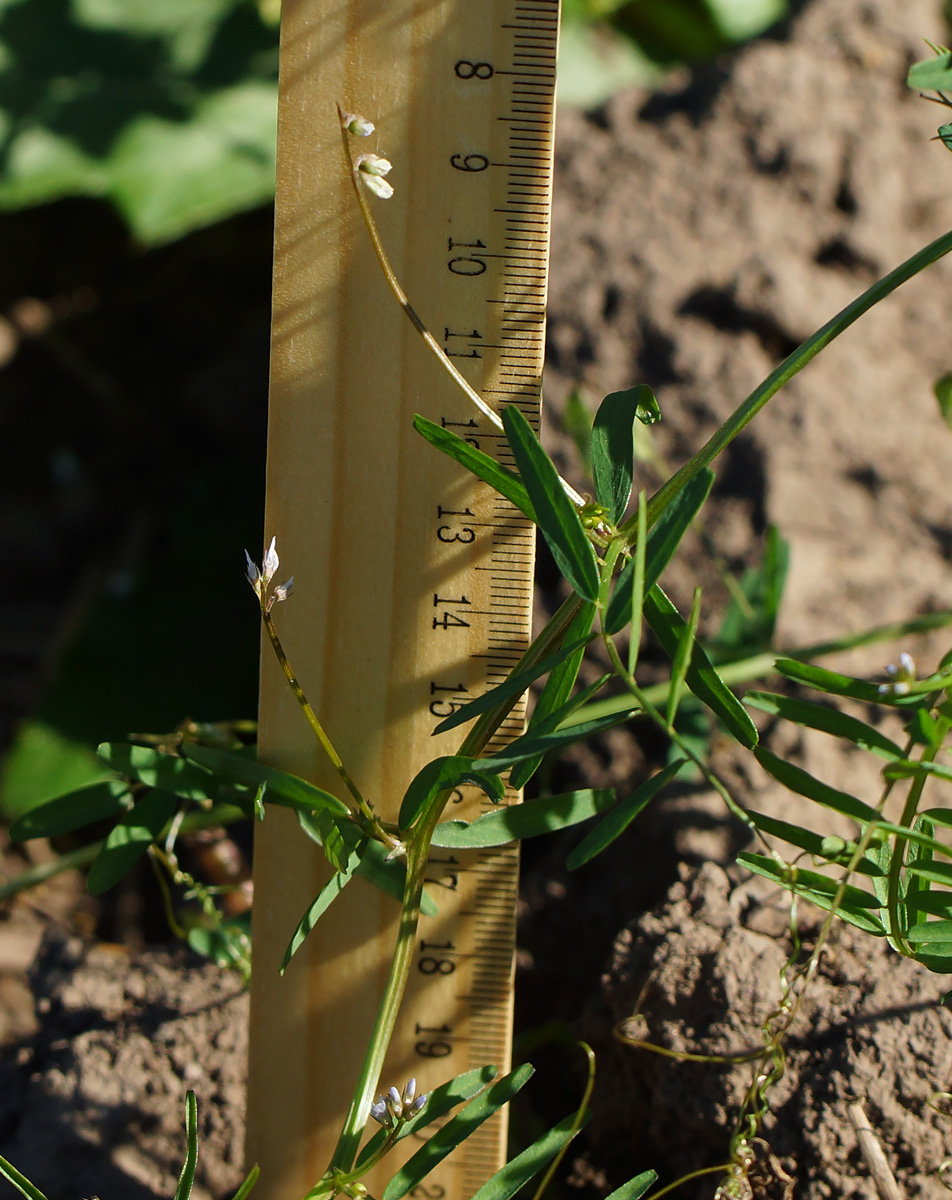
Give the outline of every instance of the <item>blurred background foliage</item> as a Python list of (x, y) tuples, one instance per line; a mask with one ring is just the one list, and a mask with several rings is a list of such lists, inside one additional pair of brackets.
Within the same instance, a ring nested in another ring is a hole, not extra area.
[[(169, 730), (186, 716), (205, 721), (246, 717), (254, 711), (257, 667), (257, 614), (241, 578), (243, 547), (260, 548), (265, 435), (279, 0), (0, 0), (0, 372), (0, 530), (3, 548), (30, 583), (30, 604), (11, 602), (5, 617), (9, 702), (0, 714), (0, 744), (8, 749), (0, 785), (0, 817), (9, 819), (58, 792), (98, 776), (94, 744), (137, 731)], [(767, 30), (787, 14), (787, 0), (565, 0), (559, 102), (590, 108), (624, 85), (657, 81), (671, 66), (708, 60)]]

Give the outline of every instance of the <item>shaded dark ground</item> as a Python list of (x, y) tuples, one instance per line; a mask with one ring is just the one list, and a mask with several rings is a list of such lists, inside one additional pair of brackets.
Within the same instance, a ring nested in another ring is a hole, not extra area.
[[(183, 715), (240, 716), (253, 711), (256, 632), (229, 548), (259, 543), (271, 235), (267, 214), (253, 214), (154, 254), (130, 254), (123, 231), (97, 206), (73, 203), (4, 220), (6, 251), (0, 270), (0, 353), (7, 346), (0, 396), (0, 549), (10, 580), (0, 599), (0, 719), (5, 737), (33, 706), (65, 734), (101, 738), (176, 723)], [(657, 390), (664, 414), (653, 452), (681, 462), (783, 354), (884, 271), (946, 228), (952, 160), (931, 138), (937, 114), (901, 84), (925, 37), (944, 37), (935, 0), (813, 0), (783, 39), (762, 41), (653, 95), (626, 93), (595, 114), (561, 116), (549, 327), (548, 444), (570, 476), (577, 468), (558, 419), (568, 386), (579, 379), (591, 397), (643, 380)], [(723, 1051), (749, 1046), (776, 995), (783, 916), (775, 896), (747, 886), (729, 863), (745, 838), (711, 795), (690, 785), (646, 815), (600, 864), (567, 875), (564, 843), (532, 848), (525, 857), (517, 1021), (524, 1032), (554, 1019), (593, 1039), (602, 1054), (594, 1120), (580, 1145), (571, 1179), (595, 1195), (652, 1165), (666, 1178), (722, 1159), (744, 1071), (677, 1066), (611, 1042), (611, 1024), (631, 1014), (644, 985), (651, 1037), (675, 1046)], [(952, 367), (949, 318), (952, 272), (941, 264), (866, 319), (779, 397), (723, 461), (706, 525), (717, 551), (736, 570), (758, 561), (768, 521), (791, 541), (793, 564), (777, 642), (792, 646), (951, 605), (952, 512), (947, 493), (952, 437), (937, 413), (930, 385)], [(8, 1053), (0, 1090), (0, 1150), (29, 1172), (51, 1159), (77, 1164), (76, 1135), (99, 1141), (112, 1166), (88, 1178), (72, 1168), (51, 1190), (137, 1197), (169, 1190), (183, 1079), (175, 1046), (215, 1044), (197, 988), (207, 978), (211, 1006), (232, 986), (211, 973), (135, 963), (96, 950), (74, 979), (56, 956), (51, 948), (35, 975), (44, 1031)], [(874, 1195), (844, 1109), (860, 1098), (907, 1195), (939, 1196), (938, 1170), (952, 1133), (924, 1102), (950, 1083), (949, 1017), (936, 1006), (942, 983), (846, 933), (830, 952), (797, 1031), (767, 1134), (801, 1197)], [(8, 1035), (29, 1035), (21, 976), (38, 938), (30, 904), (56, 922), (109, 938), (157, 936), (133, 891), (122, 910), (74, 906), (68, 879), (16, 907), (0, 937), (16, 951), (0, 961), (0, 1005)], [(237, 1180), (236, 1038), (201, 1057), (208, 1105), (228, 1103), (208, 1116), (206, 1196)], [(561, 776), (627, 787), (664, 749), (632, 730), (569, 755)], [(877, 769), (857, 753), (776, 730), (769, 743), (836, 786), (875, 790)], [(715, 739), (713, 759), (743, 802), (815, 824), (816, 816)], [(518, 1113), (517, 1131), (563, 1115), (580, 1084), (562, 1051), (541, 1051), (537, 1110)], [(709, 631), (725, 596), (709, 557), (693, 534), (667, 581), (681, 603), (698, 577), (705, 585)], [(872, 674), (896, 651), (876, 648), (840, 656), (843, 669)], [(938, 634), (902, 645), (930, 668), (946, 646)], [(143, 676), (160, 684), (158, 710), (137, 712)], [(130, 1088), (120, 1095), (100, 1086), (121, 1061)], [(42, 1150), (30, 1151), (30, 1117), (44, 1113)], [(540, 605), (555, 603), (545, 562), (540, 563)], [(153, 1035), (164, 1023), (178, 1031), (162, 1051)], [(145, 994), (129, 993), (126, 981), (146, 978)], [(679, 1194), (711, 1195), (705, 1181)]]

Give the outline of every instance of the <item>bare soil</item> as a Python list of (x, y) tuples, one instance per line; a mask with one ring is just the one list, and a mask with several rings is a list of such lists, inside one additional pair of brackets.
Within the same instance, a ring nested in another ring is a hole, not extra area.
[[(922, 38), (945, 40), (938, 0), (812, 0), (782, 32), (714, 65), (675, 77), (661, 92), (621, 94), (596, 113), (560, 115), (550, 311), (547, 444), (571, 477), (579, 467), (559, 420), (568, 388), (580, 381), (589, 398), (645, 381), (656, 389), (665, 419), (653, 434), (656, 455), (682, 462), (783, 355), (867, 285), (947, 227), (952, 159), (932, 137), (939, 113), (904, 89), (906, 67), (924, 53)], [(667, 1182), (683, 1172), (722, 1162), (750, 1067), (677, 1064), (618, 1042), (611, 1030), (642, 1007), (649, 1040), (680, 1050), (729, 1054), (757, 1044), (760, 1024), (779, 999), (779, 971), (790, 952), (782, 898), (750, 882), (731, 864), (747, 833), (709, 792), (689, 783), (645, 816), (604, 859), (572, 876), (564, 870), (565, 841), (526, 853), (519, 947), (518, 1026), (525, 1033), (553, 1020), (592, 1040), (600, 1055), (595, 1118), (578, 1144), (570, 1183), (595, 1197), (649, 1166)], [(948, 497), (952, 439), (932, 395), (933, 380), (952, 369), (949, 323), (952, 268), (943, 262), (893, 296), (787, 387), (721, 461), (706, 527), (718, 553), (737, 571), (758, 561), (768, 523), (791, 542), (792, 566), (776, 642), (791, 647), (952, 606), (952, 512)], [(0, 935), (19, 929), (20, 952), (0, 961), (0, 1009), (9, 1039), (0, 1076), (0, 1150), (56, 1195), (101, 1193), (112, 1200), (167, 1195), (181, 1159), (181, 1093), (195, 1085), (203, 1105), (202, 1195), (217, 1196), (240, 1179), (243, 1004), (233, 980), (180, 954), (114, 952), (48, 939), (32, 972), (40, 1029), (23, 1010), (23, 964), (33, 927), (19, 908)], [(952, 1127), (928, 1103), (950, 1085), (952, 1018), (938, 1002), (946, 984), (853, 930), (838, 930), (790, 1039), (787, 1073), (773, 1092), (758, 1194), (821, 1198), (876, 1195), (846, 1107), (860, 1100), (904, 1194), (932, 1198), (943, 1191), (937, 1172), (952, 1143)], [(775, 729), (767, 743), (833, 784), (875, 796), (877, 765), (827, 739)], [(628, 788), (662, 749), (639, 730), (626, 730), (568, 757), (563, 775)], [(764, 773), (715, 739), (714, 760), (741, 803), (834, 832), (810, 806), (769, 783)], [(566, 1112), (580, 1084), (563, 1050), (542, 1050), (535, 1112), (517, 1114), (517, 1127)], [(706, 550), (692, 534), (666, 585), (682, 604), (698, 579), (705, 584), (707, 629), (713, 629), (724, 592)], [(902, 648), (930, 669), (947, 646), (941, 633), (840, 655), (832, 665), (871, 675)], [(552, 607), (552, 576), (540, 563), (539, 605)], [(679, 1194), (710, 1197), (715, 1183), (708, 1177)], [(0, 527), (0, 554), (16, 557), (10, 531)], [(801, 912), (801, 932), (808, 947), (817, 918)]]

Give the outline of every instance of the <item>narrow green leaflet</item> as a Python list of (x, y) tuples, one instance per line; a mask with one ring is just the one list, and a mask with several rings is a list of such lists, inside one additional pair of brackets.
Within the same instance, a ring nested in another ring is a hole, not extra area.
[(434, 423), (417, 414), (413, 422), (415, 429), (428, 441), (438, 449), (459, 463), (477, 477), (487, 483), (512, 503), (532, 521), (536, 520), (535, 510), (523, 483), (516, 474), (499, 464), (493, 459), (451, 431)]
[(246, 1200), (257, 1182), (260, 1174), (260, 1168), (255, 1164), (251, 1169), (246, 1177), (234, 1195), (233, 1200)]
[(356, 824), (348, 818), (342, 819), (324, 809), (311, 812), (296, 810), (297, 821), (305, 833), (323, 849), (330, 864), (335, 870), (343, 870), (350, 856), (357, 849), (364, 836)]
[(212, 773), (234, 783), (256, 791), (262, 783), (267, 785), (266, 799), (271, 803), (311, 811), (322, 808), (343, 816), (350, 814), (348, 806), (334, 795), (298, 777), (281, 771), (242, 754), (187, 743), (182, 746), (182, 753)]
[(937, 892), (923, 888), (909, 889), (901, 902), (908, 910), (925, 913), (947, 919), (952, 925), (952, 893), (946, 892)]
[[(470, 1099), (496, 1078), (497, 1070), (495, 1066), (488, 1065), (466, 1072), (428, 1092), (425, 1107), (399, 1127), (395, 1142), (411, 1134), (417, 1134), (419, 1130), (439, 1119), (463, 1102)], [(358, 1168), (380, 1149), (390, 1133), (387, 1129), (378, 1129), (366, 1144), (355, 1162)]]
[(445, 756), (436, 759), (424, 766), (412, 780), (403, 797), (398, 819), (400, 828), (406, 829), (410, 827), (430, 800), (440, 792), (449, 791), (465, 783), (475, 784), (495, 802), (501, 801), (505, 793), (505, 787), (495, 772), (484, 770), (482, 761), (462, 756)]
[(946, 780), (952, 780), (952, 768), (942, 763), (918, 760), (904, 760), (889, 764), (882, 773), (887, 780), (901, 779), (923, 775), (931, 775)]
[(280, 975), (284, 974), (292, 958), (318, 921), (352, 878), (359, 859), (357, 854), (351, 854), (342, 870), (336, 871), (332, 878), (321, 890), (296, 927), (282, 960), (279, 970)]
[(436, 1132), (389, 1181), (383, 1193), (382, 1200), (399, 1200), (424, 1180), (435, 1167), (485, 1121), (512, 1099), (534, 1073), (530, 1064), (525, 1064), (499, 1080), (468, 1103), (464, 1109)]
[(90, 785), (51, 800), (23, 814), (9, 830), (12, 841), (23, 841), (38, 837), (50, 838), (68, 833), (119, 813), (131, 806), (131, 794), (126, 780), (116, 779)]
[[(834, 903), (840, 887), (839, 881), (815, 872), (799, 869), (789, 870), (765, 856), (743, 852), (738, 855), (738, 861), (754, 873), (772, 880), (789, 891), (809, 900), (819, 907), (829, 911)], [(876, 897), (852, 885), (847, 885), (843, 890), (842, 900), (837, 906), (837, 915), (845, 921), (877, 936), (885, 936), (886, 931), (880, 920), (871, 911), (879, 908), (880, 904)]]
[(697, 586), (694, 593), (691, 612), (688, 622), (680, 635), (673, 661), (669, 686), (666, 718), (668, 731), (673, 729), (687, 673), (696, 644), (696, 636), (700, 618), (701, 588)]
[(781, 657), (776, 660), (775, 667), (778, 672), (788, 678), (829, 694), (846, 696), (868, 703), (889, 705), (896, 707), (913, 707), (924, 702), (928, 692), (943, 686), (944, 677), (935, 677), (911, 685), (909, 693), (902, 696), (895, 696), (880, 692), (878, 684), (869, 681), (847, 676), (807, 663)]
[(186, 1156), (174, 1195), (174, 1200), (189, 1200), (194, 1182), (197, 1164), (197, 1105), (195, 1091), (189, 1090), (186, 1096)]
[(751, 690), (744, 696), (744, 703), (761, 711), (787, 719), (799, 725), (827, 733), (891, 760), (903, 758), (903, 750), (899, 745), (865, 722), (822, 704), (775, 694)]
[(569, 1115), (511, 1160), (476, 1191), (471, 1200), (509, 1200), (567, 1145), (587, 1122), (588, 1115), (576, 1124), (576, 1114)]
[[(456, 712), (442, 720), (433, 730), (434, 735), (446, 732), (465, 723), (507, 699), (523, 694), (534, 681), (569, 660), (580, 663), (585, 647), (591, 640), (591, 636), (573, 637), (571, 626), (565, 644), (559, 649), (524, 671), (511, 676), (501, 683), (459, 708)], [(582, 608), (593, 615), (595, 606), (587, 604)]]
[(639, 1200), (657, 1179), (657, 1173), (651, 1169), (643, 1172), (609, 1194), (606, 1200)]
[[(715, 479), (714, 473), (706, 467), (690, 480), (669, 504), (649, 532), (645, 554), (645, 571), (644, 589), (647, 594), (658, 581), (688, 529), (706, 500)], [(619, 575), (605, 616), (604, 627), (609, 634), (616, 634), (630, 622), (635, 563), (632, 557)]]
[[(625, 722), (632, 714), (628, 711), (610, 714), (560, 730), (556, 730), (546, 734), (529, 732), (516, 739), (506, 748), (491, 756), (476, 761), (483, 770), (500, 773), (510, 768), (522, 760), (544, 754), (580, 740), (591, 737)], [(553, 713), (549, 719), (565, 719)]]
[(118, 774), (135, 779), (149, 787), (161, 788), (187, 799), (202, 800), (215, 797), (217, 793), (217, 781), (206, 769), (177, 755), (129, 743), (103, 743), (96, 749), (99, 759)]
[(515, 405), (509, 405), (501, 411), (505, 432), (536, 515), (536, 520), (563, 575), (576, 592), (585, 599), (594, 602), (598, 598), (600, 579), (594, 550), (582, 525), (577, 509), (565, 492), (557, 470), (542, 448), (523, 414)]
[(588, 789), (528, 801), (482, 815), (472, 822), (450, 821), (437, 824), (431, 844), (443, 848), (485, 848), (504, 845), (512, 841), (539, 835), (575, 825), (605, 811), (614, 804), (614, 793), (609, 789)]
[[(560, 664), (553, 669), (540, 694), (528, 724), (528, 732), (549, 732), (544, 723), (567, 702), (575, 684), (584, 655), (584, 647), (592, 628), (596, 609), (590, 602), (584, 602), (565, 634), (564, 644), (570, 647), (577, 642), (579, 647), (570, 652)], [(541, 755), (525, 760), (514, 767), (510, 776), (510, 785), (516, 789), (523, 788), (542, 762)]]
[(627, 661), (627, 669), (630, 676), (635, 676), (642, 641), (644, 620), (643, 611), (645, 592), (646, 564), (646, 550), (648, 538), (647, 509), (647, 492), (642, 488), (638, 495), (636, 519), (636, 540), (631, 557), (633, 568), (631, 587), (631, 604), (629, 620), (629, 643)]
[[(756, 827), (763, 832), (781, 839), (820, 858), (845, 866), (851, 860), (856, 848), (856, 843), (833, 837), (825, 837), (815, 832), (747, 808), (746, 813)], [(856, 867), (857, 872), (870, 876), (880, 877), (884, 875), (883, 867), (870, 858), (864, 857)]]
[[(701, 646), (695, 643), (686, 673), (686, 682), (695, 696), (710, 709), (734, 738), (748, 749), (753, 749), (758, 740), (758, 733), (748, 713), (720, 677)], [(674, 661), (687, 625), (674, 605), (660, 587), (655, 585), (645, 598), (644, 611), (645, 617), (665, 652)]]
[[(364, 847), (355, 872), (399, 902), (403, 900), (406, 883), (406, 867), (403, 861), (387, 858), (388, 851), (379, 841), (370, 840)], [(421, 901), (421, 912), (428, 917), (438, 915), (438, 907), (429, 894), (424, 890)]]
[(178, 805), (178, 797), (171, 793), (155, 789), (145, 794), (111, 831), (90, 869), (87, 881), (88, 891), (94, 895), (100, 894), (116, 884), (132, 867), (160, 835), (165, 825), (172, 817)]
[(931, 861), (911, 863), (906, 869), (907, 874), (922, 879), (952, 886), (952, 863), (940, 863)]
[(4, 1178), (27, 1200), (47, 1200), (47, 1197), (3, 1157), (0, 1155), (0, 1177)]
[(811, 799), (825, 807), (841, 813), (863, 823), (879, 820), (876, 810), (852, 795), (823, 783), (803, 769), (778, 757), (764, 747), (757, 747), (754, 752), (757, 759), (767, 772), (790, 790)]
[[(916, 924), (909, 929), (906, 936), (909, 941), (920, 943), (931, 943), (935, 942), (952, 943), (952, 920), (935, 920)], [(935, 948), (931, 948), (933, 953), (937, 952)]]
[(633, 478), (634, 440), (633, 428), (642, 393), (651, 391), (644, 385), (623, 391), (611, 393), (604, 398), (597, 411), (592, 430), (591, 449), (596, 501), (608, 510), (614, 524), (621, 522), (630, 498)]
[(680, 757), (634, 790), (627, 798), (616, 805), (585, 837), (569, 855), (565, 863), (570, 871), (576, 869), (600, 854), (622, 834), (658, 792), (678, 773), (688, 760)]

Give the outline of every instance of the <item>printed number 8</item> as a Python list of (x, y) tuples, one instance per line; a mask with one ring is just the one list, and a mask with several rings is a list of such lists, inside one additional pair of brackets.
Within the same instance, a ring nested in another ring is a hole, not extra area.
[(473, 62), (466, 60), (460, 60), (455, 64), (454, 71), (459, 78), (465, 80), (475, 78), (482, 80), (490, 79), (494, 73), (492, 65), (486, 62)]

